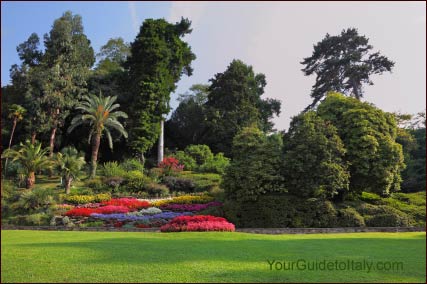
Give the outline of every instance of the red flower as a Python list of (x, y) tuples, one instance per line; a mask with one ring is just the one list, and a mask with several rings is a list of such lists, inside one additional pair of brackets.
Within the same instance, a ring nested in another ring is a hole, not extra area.
[(88, 217), (93, 213), (97, 213), (96, 209), (88, 208), (75, 208), (66, 212), (65, 215), (67, 216), (78, 217), (76, 216), (83, 217)]
[(162, 232), (170, 232), (193, 231), (235, 231), (235, 226), (231, 223), (230, 223), (225, 219), (220, 217), (216, 217), (208, 215), (204, 216), (200, 215), (194, 216), (180, 216), (173, 219), (168, 223), (160, 228)]
[(141, 201), (134, 198), (121, 198), (117, 199), (110, 199), (112, 200), (102, 202), (103, 205), (107, 205), (122, 206), (126, 207), (133, 211), (150, 207), (150, 203), (146, 201)]
[(96, 208), (96, 213), (105, 214), (122, 213), (126, 213), (130, 211), (128, 207), (123, 206), (107, 205), (108, 206), (100, 207), (97, 210)]
[(112, 225), (115, 227), (122, 227), (123, 226), (123, 222), (117, 222)]

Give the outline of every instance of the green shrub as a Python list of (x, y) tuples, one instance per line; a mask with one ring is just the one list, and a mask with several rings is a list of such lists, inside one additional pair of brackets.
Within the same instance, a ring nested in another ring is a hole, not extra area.
[(60, 197), (63, 201), (68, 203), (75, 204), (97, 203), (103, 201), (107, 201), (111, 199), (111, 195), (108, 193), (101, 193), (103, 194), (89, 195), (69, 195), (61, 194)]
[(153, 183), (155, 182), (151, 182), (147, 184), (146, 183), (145, 188), (146, 192), (152, 196), (157, 197), (164, 197), (169, 195), (169, 190), (167, 186), (161, 184)]
[(125, 179), (129, 180), (136, 179), (143, 179), (144, 177), (143, 171), (135, 170), (130, 170), (132, 171), (128, 171), (125, 176)]
[(288, 195), (262, 195), (255, 201), (226, 201), (224, 204), (224, 214), (227, 219), (239, 227), (255, 228), (258, 227), (276, 228), (291, 227), (335, 227), (337, 222), (337, 213), (331, 202), (313, 198), (308, 200)]
[(208, 160), (213, 158), (213, 154), (210, 149), (209, 146), (205, 145), (190, 145), (185, 148), (184, 152), (195, 160), (196, 164), (200, 166), (208, 161)]
[(132, 193), (135, 192), (143, 191), (145, 188), (146, 184), (152, 182), (152, 181), (149, 177), (142, 175), (137, 174), (127, 178), (125, 182), (121, 185), (120, 190), (120, 191), (124, 191)]
[(337, 219), (337, 223), (339, 227), (364, 227), (365, 223), (364, 219), (354, 208), (348, 207), (349, 208), (340, 209), (338, 210)]
[(102, 172), (105, 177), (115, 177), (119, 176), (120, 177), (124, 177), (126, 174), (126, 172), (117, 162), (113, 161), (114, 162), (110, 162), (104, 163), (104, 164), (102, 168)]
[(212, 158), (207, 160), (205, 163), (200, 166), (198, 170), (201, 172), (206, 172), (213, 173), (224, 174), (225, 170), (230, 163), (230, 159), (224, 156), (223, 153), (218, 153)]
[(198, 169), (197, 168), (197, 164), (195, 159), (183, 151), (176, 151), (172, 156), (176, 158), (179, 162), (180, 164), (184, 165), (184, 170), (190, 171)]
[(171, 191), (186, 192), (194, 192), (195, 190), (195, 186), (194, 182), (190, 179), (178, 177), (170, 176), (164, 176), (162, 180), (162, 184), (166, 185)]
[(122, 163), (121, 164), (121, 168), (122, 168), (126, 171), (136, 171), (143, 172), (144, 170), (144, 164), (140, 161), (137, 159), (131, 158), (133, 159), (127, 159)]
[(189, 179), (193, 181), (195, 187), (195, 191), (198, 192), (210, 191), (211, 190), (215, 187), (219, 186), (221, 182), (221, 175), (213, 173), (195, 173), (186, 171), (182, 171), (184, 172), (181, 172), (180, 177), (187, 179)]
[(86, 228), (84, 227), (103, 227), (104, 223), (103, 221), (91, 221), (89, 222), (82, 223), (81, 222), (80, 227)]
[(372, 227), (404, 227), (409, 226), (411, 222), (410, 217), (406, 214), (400, 211), (393, 208), (388, 207), (384, 207), (384, 213), (377, 214), (375, 215), (365, 216), (365, 221), (367, 226)]
[(42, 226), (49, 225), (49, 223), (51, 216), (45, 213), (34, 213), (36, 214), (22, 215), (17, 215), (9, 218), (9, 222), (10, 224), (27, 226)]
[(89, 179), (84, 182), (85, 186), (92, 189), (95, 192), (102, 192), (107, 191), (109, 190), (107, 185), (103, 183), (104, 182), (100, 179)]
[(53, 197), (53, 191), (50, 189), (36, 188), (32, 190), (26, 190), (22, 191), (19, 199), (15, 205), (15, 209), (22, 212), (33, 212), (47, 209), (50, 206), (54, 205), (55, 201)]
[(378, 204), (378, 203), (381, 199), (381, 198), (378, 194), (367, 192), (362, 192), (361, 197), (360, 195), (360, 200), (373, 204)]

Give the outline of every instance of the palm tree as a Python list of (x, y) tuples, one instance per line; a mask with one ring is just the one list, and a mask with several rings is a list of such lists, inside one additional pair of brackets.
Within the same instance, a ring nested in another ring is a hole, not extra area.
[(109, 97), (103, 97), (100, 92), (100, 96), (91, 95), (83, 97), (83, 100), (77, 105), (76, 109), (81, 110), (83, 114), (79, 114), (73, 118), (67, 132), (70, 133), (77, 127), (84, 124), (89, 124), (90, 128), (88, 142), (92, 144), (91, 169), (90, 178), (94, 178), (96, 174), (97, 158), (102, 134), (105, 132), (111, 149), (113, 148), (113, 144), (110, 129), (114, 129), (126, 138), (128, 135), (123, 126), (118, 120), (119, 117), (128, 118), (127, 114), (121, 111), (113, 111), (121, 106), (118, 104), (114, 104), (118, 96)]
[(20, 143), (20, 147), (18, 150), (12, 149), (8, 149), (3, 153), (2, 157), (7, 158), (12, 158), (12, 161), (18, 161), (21, 165), (25, 171), (26, 177), (26, 188), (28, 189), (32, 188), (35, 183), (35, 172), (48, 168), (53, 164), (51, 159), (46, 155), (49, 151), (49, 149), (41, 149), (41, 143), (37, 142), (32, 144), (30, 140), (26, 140), (25, 144)]
[(65, 188), (66, 194), (70, 193), (71, 184), (73, 180), (77, 179), (80, 172), (85, 163), (84, 156), (79, 154), (77, 150), (73, 147), (67, 147), (62, 149), (60, 153), (57, 153), (56, 157), (56, 161), (63, 180), (63, 184)]
[[(26, 109), (20, 105), (14, 104), (12, 105), (11, 105), (9, 109), (9, 113), (8, 117), (13, 120), (13, 124), (10, 139), (8, 149), (12, 148), (11, 147), (12, 142), (14, 133), (18, 122), (23, 120)], [(8, 158), (7, 160), (6, 158), (5, 165), (5, 169), (7, 169)]]

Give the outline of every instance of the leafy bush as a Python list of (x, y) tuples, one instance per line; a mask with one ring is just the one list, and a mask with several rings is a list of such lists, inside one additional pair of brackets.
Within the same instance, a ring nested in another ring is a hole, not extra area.
[(335, 227), (337, 220), (337, 213), (331, 202), (318, 199), (304, 199), (288, 195), (262, 195), (255, 201), (228, 201), (224, 203), (224, 213), (226, 218), (239, 227), (255, 228), (258, 227), (278, 228), (289, 227)]
[(166, 185), (171, 191), (192, 192), (196, 191), (195, 190), (195, 186), (194, 182), (190, 179), (183, 178), (171, 176), (165, 176), (162, 180), (162, 184)]
[(222, 179), (221, 180), (221, 175), (213, 173), (196, 173), (184, 171), (180, 173), (180, 177), (181, 177), (192, 180), (195, 186), (195, 191), (198, 192), (202, 192), (209, 191), (216, 187), (219, 187), (220, 184)]
[(90, 180), (86, 180), (84, 183), (86, 187), (93, 189), (94, 192), (102, 192), (107, 191), (109, 190), (107, 185), (103, 183), (103, 181), (99, 179), (88, 179)]
[(374, 193), (366, 192), (362, 192), (361, 197), (360, 195), (360, 200), (373, 204), (378, 204), (378, 203), (381, 199), (382, 198), (378, 195)]
[(164, 197), (169, 195), (169, 190), (167, 186), (161, 184), (153, 183), (155, 182), (151, 182), (145, 185), (145, 189), (151, 196), (160, 197)]
[(341, 227), (363, 227), (365, 226), (365, 222), (363, 217), (353, 208), (350, 207), (348, 208), (338, 210), (338, 214), (337, 219), (338, 217), (338, 226)]
[(121, 164), (121, 168), (122, 168), (126, 171), (130, 172), (131, 171), (137, 171), (142, 173), (144, 170), (144, 164), (140, 161), (138, 159), (134, 159), (134, 158), (132, 159), (127, 159)]
[(210, 149), (209, 146), (205, 145), (190, 145), (185, 148), (184, 152), (189, 156), (194, 159), (197, 165), (199, 166), (205, 163), (209, 160), (213, 158), (213, 154)]
[(126, 172), (117, 162), (113, 161), (114, 162), (110, 162), (104, 163), (104, 164), (102, 168), (102, 172), (105, 177), (118, 177), (116, 176), (122, 177), (126, 175)]
[(197, 169), (201, 172), (206, 172), (213, 173), (224, 174), (225, 170), (230, 163), (230, 159), (224, 156), (223, 153), (219, 153), (209, 159)]
[(109, 187), (115, 190), (117, 190), (120, 185), (124, 182), (124, 178), (119, 176), (114, 176), (112, 177), (108, 177), (103, 180), (104, 183)]
[(374, 227), (404, 227), (409, 226), (411, 221), (408, 215), (396, 209), (388, 207), (383, 207), (383, 213), (381, 213), (374, 215), (365, 216), (365, 221), (367, 226)]
[(108, 193), (103, 193), (105, 194), (87, 195), (60, 195), (60, 198), (66, 202), (68, 202), (74, 204), (83, 204), (95, 202), (100, 202), (107, 201), (111, 199), (111, 195)]
[(138, 175), (133, 175), (132, 177), (128, 177), (128, 179), (122, 185), (120, 190), (132, 193), (140, 192), (145, 190), (146, 185), (152, 181), (149, 177)]
[(183, 196), (175, 197), (171, 199), (160, 200), (158, 201), (152, 202), (152, 206), (159, 207), (160, 207), (167, 204), (204, 204), (213, 201), (213, 197), (206, 195), (185, 195)]
[(15, 208), (19, 208), (29, 212), (37, 211), (45, 209), (55, 204), (55, 201), (53, 197), (53, 190), (49, 189), (36, 188), (32, 190), (27, 190), (23, 191), (17, 203)]
[(178, 151), (174, 153), (173, 156), (174, 157), (184, 166), (184, 170), (190, 171), (198, 169), (197, 168), (197, 164), (194, 158), (187, 154), (183, 151)]
[(42, 212), (43, 213), (36, 213), (28, 215), (19, 215), (9, 218), (9, 223), (16, 225), (32, 226), (36, 226), (49, 225), (49, 223), (51, 216), (47, 214)]
[(126, 173), (125, 179), (129, 180), (138, 179), (143, 179), (145, 177), (142, 171), (136, 170), (131, 170)]
[(103, 227), (104, 223), (103, 221), (91, 221), (89, 222), (82, 223), (81, 222), (80, 227), (86, 228), (84, 227)]

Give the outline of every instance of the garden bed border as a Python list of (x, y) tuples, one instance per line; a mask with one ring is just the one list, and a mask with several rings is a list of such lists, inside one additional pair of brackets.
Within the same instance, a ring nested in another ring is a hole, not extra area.
[[(426, 227), (340, 227), (338, 228), (237, 228), (236, 232), (260, 234), (307, 234), (330, 233), (345, 233), (368, 232), (426, 232)], [(132, 228), (100, 227), (76, 227), (54, 226), (24, 226), (2, 225), (0, 230), (32, 230), (55, 231), (106, 231), (115, 232), (113, 231), (122, 232), (160, 232), (160, 228)]]

